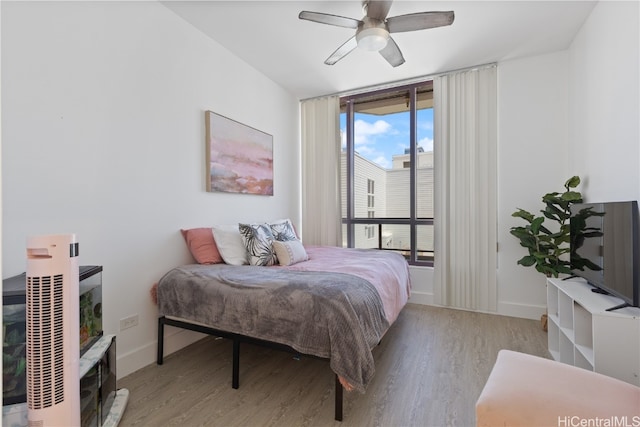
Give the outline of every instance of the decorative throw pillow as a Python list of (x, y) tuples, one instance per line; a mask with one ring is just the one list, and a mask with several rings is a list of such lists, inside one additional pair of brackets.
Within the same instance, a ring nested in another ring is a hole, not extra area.
[(248, 255), (250, 264), (258, 266), (271, 266), (277, 264), (277, 259), (272, 244), (274, 240), (271, 230), (268, 224), (239, 224), (239, 228), (246, 251)]
[(230, 225), (226, 226), (213, 226), (213, 234), (216, 245), (222, 258), (226, 264), (233, 265), (244, 265), (248, 264), (247, 253), (237, 225)]
[(297, 240), (281, 241), (274, 241), (273, 246), (280, 265), (291, 265), (300, 262), (305, 261), (309, 259), (308, 255), (301, 241), (296, 239)]
[(222, 263), (223, 261), (213, 238), (212, 228), (195, 228), (191, 229), (180, 229), (188, 248), (197, 263), (202, 264), (211, 264)]
[(284, 241), (297, 240), (297, 236), (293, 225), (289, 219), (283, 219), (285, 220), (280, 220), (273, 223), (269, 224), (270, 228), (275, 240), (280, 241)]

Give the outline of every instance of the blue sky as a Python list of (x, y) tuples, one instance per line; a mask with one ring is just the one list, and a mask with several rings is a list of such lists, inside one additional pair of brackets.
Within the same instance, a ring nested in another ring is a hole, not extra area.
[[(361, 156), (386, 168), (391, 168), (392, 156), (398, 154), (403, 154), (405, 148), (409, 148), (409, 112), (404, 112), (382, 116), (357, 113), (355, 114), (355, 149)], [(417, 111), (418, 123), (418, 145), (423, 147), (425, 151), (433, 151), (433, 109), (423, 109)], [(342, 141), (342, 146), (346, 147), (346, 114), (340, 114), (340, 125)]]

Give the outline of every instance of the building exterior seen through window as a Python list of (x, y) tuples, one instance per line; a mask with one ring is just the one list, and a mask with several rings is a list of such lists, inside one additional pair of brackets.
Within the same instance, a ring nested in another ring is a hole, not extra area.
[(433, 265), (433, 259), (433, 102), (432, 81), (417, 84), (341, 98), (341, 113), (340, 117), (342, 142), (341, 165), (341, 185), (343, 228), (343, 245), (347, 247), (366, 248), (377, 248), (399, 252), (413, 265)]

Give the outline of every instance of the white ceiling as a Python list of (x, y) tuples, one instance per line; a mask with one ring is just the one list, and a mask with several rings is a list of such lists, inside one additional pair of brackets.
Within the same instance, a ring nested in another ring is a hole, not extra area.
[(324, 1), (291, 0), (287, 1), (215, 1), (163, 1), (165, 6), (300, 99), (335, 93), (500, 61), (566, 49), (595, 5), (595, 1), (426, 1), (396, 0), (392, 5), (388, 16), (392, 16), (425, 11), (455, 11), (455, 21), (451, 26), (391, 35), (402, 50), (406, 63), (394, 69), (377, 53), (357, 49), (333, 66), (324, 65), (324, 60), (339, 46), (354, 34), (354, 30), (299, 20), (298, 15), (302, 9), (362, 19), (362, 9), (360, 0)]

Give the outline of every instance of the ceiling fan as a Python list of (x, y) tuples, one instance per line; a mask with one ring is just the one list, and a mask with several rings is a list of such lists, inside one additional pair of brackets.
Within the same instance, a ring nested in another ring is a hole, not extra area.
[(396, 42), (391, 38), (390, 33), (406, 32), (451, 25), (454, 19), (454, 11), (440, 12), (421, 12), (386, 18), (393, 1), (363, 0), (362, 5), (365, 16), (361, 20), (318, 12), (303, 11), (298, 15), (300, 19), (341, 27), (355, 29), (356, 33), (325, 60), (325, 64), (333, 65), (357, 47), (372, 51), (378, 51), (394, 68), (406, 62)]

